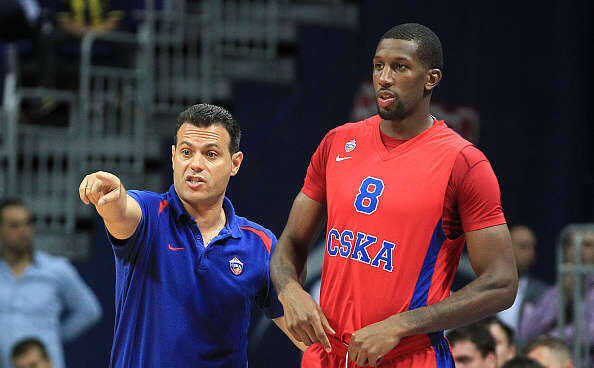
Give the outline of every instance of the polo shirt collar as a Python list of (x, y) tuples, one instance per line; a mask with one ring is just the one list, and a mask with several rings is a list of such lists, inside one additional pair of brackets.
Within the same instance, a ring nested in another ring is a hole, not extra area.
[[(231, 201), (225, 196), (223, 203), (223, 210), (225, 211), (226, 219), (226, 223), (223, 229), (228, 231), (233, 238), (241, 238), (241, 233), (236, 215)], [(191, 217), (184, 207), (175, 190), (174, 184), (170, 188), (166, 195), (168, 203), (174, 211), (175, 218), (179, 221), (192, 218)]]

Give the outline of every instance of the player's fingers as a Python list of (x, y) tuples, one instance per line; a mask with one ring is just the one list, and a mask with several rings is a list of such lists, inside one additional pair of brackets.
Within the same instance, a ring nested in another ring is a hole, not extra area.
[(324, 330), (324, 328), (322, 324), (321, 318), (314, 321), (313, 321), (312, 325), (317, 341), (319, 341), (327, 352), (331, 352), (331, 346), (328, 338)]
[(379, 366), (379, 365), (381, 361), (381, 357), (377, 356), (378, 357), (371, 356), (367, 358), (369, 359), (368, 360), (369, 364), (367, 364), (371, 367), (374, 367)]
[(301, 328), (295, 323), (289, 322), (289, 319), (287, 319), (287, 328), (289, 331), (297, 341), (303, 342), (304, 344), (309, 345), (306, 342), (308, 339), (304, 337), (304, 335)]
[(86, 186), (88, 181), (88, 176), (84, 176), (86, 177), (84, 178), (79, 186), (79, 196), (82, 202), (88, 205), (90, 203), (85, 193)]
[(360, 367), (363, 367), (368, 365), (369, 363), (366, 353), (364, 351), (360, 351), (358, 355), (357, 356), (356, 365)]
[(349, 359), (355, 364), (357, 364), (358, 352), (354, 352), (353, 354), (349, 353)]
[(304, 330), (305, 334), (307, 337), (311, 342), (312, 343), (321, 342), (318, 338), (314, 327), (311, 323), (307, 323), (304, 327)]
[(321, 309), (322, 308), (318, 306), (318, 310), (322, 325), (325, 331), (331, 334), (331, 335), (335, 335), (336, 334), (335, 330), (331, 327), (325, 315)]
[(97, 203), (98, 206), (102, 206), (108, 203), (118, 200), (120, 197), (120, 189), (118, 188), (113, 190), (99, 198), (98, 202)]

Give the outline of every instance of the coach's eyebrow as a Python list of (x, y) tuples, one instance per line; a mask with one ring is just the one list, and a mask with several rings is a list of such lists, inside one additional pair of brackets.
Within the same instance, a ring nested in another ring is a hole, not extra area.
[(184, 145), (184, 144), (190, 147), (190, 148), (194, 146), (189, 142), (184, 140), (185, 141), (182, 141), (178, 144), (180, 145)]

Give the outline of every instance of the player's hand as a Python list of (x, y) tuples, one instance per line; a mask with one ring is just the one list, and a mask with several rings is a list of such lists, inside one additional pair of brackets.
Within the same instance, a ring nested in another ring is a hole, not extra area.
[(348, 353), (349, 359), (356, 363), (357, 366), (362, 367), (366, 366), (375, 367), (379, 365), (382, 357), (393, 349), (401, 340), (385, 320), (367, 326), (353, 333), (349, 342)]
[(87, 175), (82, 181), (79, 187), (79, 195), (82, 202), (88, 205), (91, 203), (97, 207), (116, 201), (121, 198), (122, 190), (121, 180), (116, 176), (107, 172), (99, 171), (92, 174)]
[(283, 305), (286, 324), (289, 331), (295, 339), (309, 346), (309, 345), (320, 342), (327, 352), (331, 352), (331, 347), (326, 333), (335, 334), (335, 332), (330, 326), (321, 308), (311, 296), (311, 295), (304, 291), (301, 286), (296, 284), (286, 286), (285, 290), (279, 294), (279, 299)]

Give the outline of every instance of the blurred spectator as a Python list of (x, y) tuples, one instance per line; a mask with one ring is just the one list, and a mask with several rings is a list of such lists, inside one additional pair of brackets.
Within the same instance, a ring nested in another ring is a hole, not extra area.
[[(557, 325), (560, 293), (563, 292), (566, 302), (565, 317), (566, 325), (564, 329), (564, 337), (567, 342), (574, 341), (576, 316), (574, 315), (575, 307), (574, 292), (575, 280), (573, 275), (566, 274), (559, 284), (549, 288), (536, 306), (526, 306), (520, 326), (520, 335), (524, 341), (542, 334), (549, 334), (556, 337), (561, 336)], [(582, 323), (588, 323), (584, 339), (594, 343), (594, 295), (594, 277), (590, 276), (583, 279), (584, 285), (584, 301), (579, 302), (578, 307)], [(594, 232), (585, 232), (582, 239), (582, 264), (594, 264)], [(574, 262), (574, 236), (570, 234), (561, 242), (564, 249), (564, 260), (570, 264)]]
[(494, 368), (498, 365), (495, 351), (495, 342), (489, 331), (480, 323), (471, 325), (455, 329), (448, 332), (446, 336), (450, 344), (456, 368)]
[(36, 31), (41, 11), (40, 3), (36, 0), (2, 0), (0, 3), (0, 41), (11, 42), (24, 38), (32, 38)]
[(14, 368), (53, 368), (54, 366), (43, 343), (37, 339), (33, 338), (28, 338), (17, 343), (12, 350), (11, 358)]
[(574, 363), (571, 358), (570, 351), (563, 341), (557, 338), (542, 335), (528, 342), (521, 350), (521, 355), (531, 358), (537, 361), (546, 368), (574, 368)]
[(497, 367), (501, 368), (506, 362), (515, 357), (516, 353), (514, 342), (514, 330), (495, 316), (491, 316), (480, 321), (479, 324), (487, 328), (493, 337), (495, 342), (495, 348), (497, 359)]
[(521, 356), (518, 356), (510, 360), (501, 367), (503, 368), (545, 368), (539, 363), (535, 360), (530, 358)]
[[(502, 321), (514, 329), (517, 334), (521, 320), (525, 309), (527, 305), (535, 305), (546, 291), (548, 285), (529, 275), (529, 271), (533, 264), (536, 258), (536, 251), (537, 239), (534, 233), (528, 226), (521, 225), (511, 227), (510, 231), (519, 278), (518, 291), (514, 304), (509, 308), (501, 312), (497, 315)], [(520, 341), (515, 342), (520, 345)]]
[(21, 201), (9, 199), (0, 202), (0, 282), (1, 286), (0, 291), (0, 367), (8, 368), (10, 363), (10, 350), (16, 342), (28, 337), (34, 337), (43, 342), (56, 368), (64, 368), (62, 341), (73, 340), (92, 325), (98, 321), (101, 315), (101, 308), (94, 294), (84, 282), (71, 264), (64, 258), (52, 256), (44, 252), (33, 250), (34, 222), (31, 212)]

